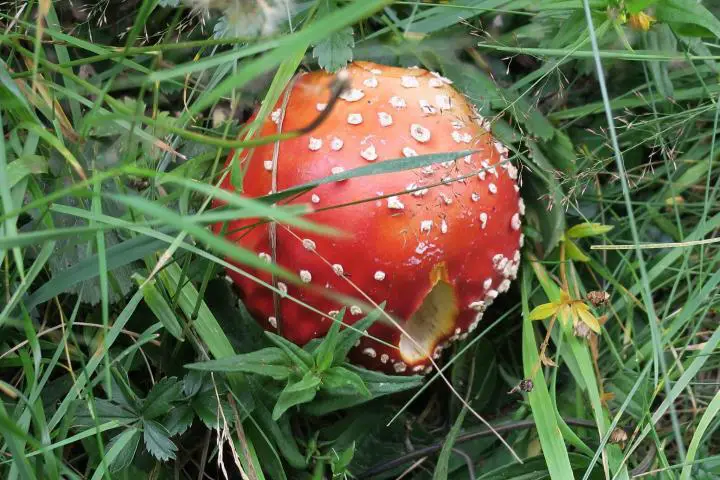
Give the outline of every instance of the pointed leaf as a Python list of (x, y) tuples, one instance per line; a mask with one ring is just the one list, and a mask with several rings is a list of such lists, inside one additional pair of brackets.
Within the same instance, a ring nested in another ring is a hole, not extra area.
[(536, 306), (529, 315), (529, 320), (542, 320), (547, 318), (557, 313), (559, 307), (558, 304), (552, 302)]
[(585, 237), (602, 235), (612, 230), (614, 226), (598, 223), (586, 222), (575, 225), (568, 229), (567, 233), (567, 237), (572, 238), (583, 238)]
[(340, 326), (346, 312), (346, 308), (343, 308), (335, 317), (335, 318), (325, 337), (317, 348), (314, 355), (315, 359), (315, 364), (319, 372), (322, 372), (329, 368), (332, 363), (333, 363), (334, 355), (339, 336)]
[(357, 374), (343, 367), (335, 366), (326, 371), (322, 377), (322, 390), (334, 393), (338, 391), (346, 393), (350, 393), (355, 392), (365, 397), (370, 397), (371, 393), (366, 386), (361, 377)]
[(234, 355), (219, 359), (193, 363), (184, 365), (187, 369), (195, 370), (221, 372), (238, 372), (253, 373), (268, 376), (278, 380), (282, 380), (288, 377), (293, 371), (293, 366), (290, 358), (283, 349), (272, 347), (268, 347), (251, 353)]
[(590, 258), (571, 240), (567, 239), (565, 242), (565, 248), (567, 257), (572, 260), (583, 262), (589, 262)]
[(587, 325), (596, 333), (600, 333), (600, 327), (599, 323), (597, 319), (586, 304), (582, 303), (576, 303), (573, 308), (574, 312), (580, 321), (581, 321)]
[(161, 380), (154, 385), (147, 397), (144, 401), (142, 415), (146, 419), (152, 419), (169, 412), (171, 407), (171, 403), (182, 399), (182, 386), (176, 377), (169, 377)]
[(311, 401), (316, 395), (321, 382), (320, 378), (309, 371), (300, 381), (293, 383), (289, 383), (281, 393), (275, 406), (271, 417), (276, 420), (291, 407)]
[(335, 364), (339, 364), (344, 361), (350, 351), (358, 339), (362, 336), (364, 331), (368, 329), (381, 316), (387, 302), (383, 301), (376, 309), (370, 312), (363, 318), (353, 324), (351, 328), (345, 328), (340, 332), (334, 356), (335, 360)]
[(105, 451), (105, 457), (111, 457), (110, 452), (117, 452), (108, 465), (108, 470), (113, 473), (117, 472), (124, 469), (130, 465), (136, 453), (140, 438), (140, 430), (136, 428), (129, 428), (111, 439), (107, 445)]
[(171, 459), (175, 459), (176, 455), (177, 447), (169, 438), (169, 433), (165, 427), (154, 421), (143, 421), (144, 441), (145, 446), (149, 453), (158, 460), (165, 461)]
[(312, 354), (304, 350), (300, 347), (285, 338), (268, 331), (264, 332), (272, 342), (285, 352), (292, 361), (293, 364), (301, 368), (305, 372), (309, 371), (314, 366), (314, 360)]

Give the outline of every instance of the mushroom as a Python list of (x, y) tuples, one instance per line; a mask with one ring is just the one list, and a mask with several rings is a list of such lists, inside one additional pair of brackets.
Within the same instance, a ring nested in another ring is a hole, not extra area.
[[(485, 311), (516, 277), (522, 244), (521, 219), (524, 209), (517, 182), (518, 171), (508, 159), (508, 150), (491, 135), (489, 124), (453, 86), (450, 80), (421, 68), (400, 68), (358, 61), (344, 69), (350, 85), (334, 105), (327, 118), (311, 132), (291, 139), (255, 148), (244, 162), (243, 195), (258, 197), (375, 162), (424, 154), (473, 150), (473, 154), (455, 160), (416, 169), (325, 183), (291, 201), (312, 206), (315, 210), (306, 218), (350, 233), (340, 237), (313, 235), (284, 226), (275, 226), (275, 249), (271, 244), (271, 227), (268, 223), (244, 230), (258, 219), (239, 219), (227, 225), (227, 238), (297, 274), (302, 282), (281, 286), (278, 293), (229, 269), (228, 274), (237, 286), (248, 310), (264, 325), (300, 345), (325, 334), (333, 320), (316, 312), (330, 313), (347, 306), (346, 324), (361, 319), (372, 304), (343, 305), (337, 298), (362, 298), (355, 286), (376, 303), (385, 301), (388, 317), (375, 322), (349, 356), (354, 363), (393, 374), (410, 374), (430, 371), (430, 361), (452, 342), (463, 339), (477, 327)], [(262, 125), (261, 136), (302, 129), (326, 109), (334, 76), (320, 71), (300, 74)], [(251, 268), (249, 272), (270, 284), (271, 275)], [(312, 310), (286, 297), (292, 296), (317, 310)], [(221, 187), (233, 190), (228, 175)]]

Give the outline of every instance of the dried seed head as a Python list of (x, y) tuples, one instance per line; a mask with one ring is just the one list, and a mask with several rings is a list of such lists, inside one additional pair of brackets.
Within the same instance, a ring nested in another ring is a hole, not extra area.
[(586, 299), (596, 307), (607, 304), (610, 298), (610, 294), (605, 291), (591, 291), (587, 293)]
[(592, 331), (588, 325), (584, 322), (580, 321), (575, 321), (573, 330), (575, 336), (579, 338), (589, 339), (592, 335)]
[(618, 444), (626, 442), (628, 439), (628, 435), (626, 431), (620, 427), (616, 427), (612, 432), (609, 439), (609, 443), (614, 444)]

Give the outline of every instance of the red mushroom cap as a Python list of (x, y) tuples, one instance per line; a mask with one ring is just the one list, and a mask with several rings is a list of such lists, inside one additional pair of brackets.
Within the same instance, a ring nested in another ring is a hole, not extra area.
[[(281, 226), (276, 227), (275, 261), (280, 266), (297, 273), (308, 286), (277, 284), (280, 290), (325, 313), (349, 307), (343, 322), (352, 323), (365, 316), (359, 305), (343, 305), (325, 292), (360, 298), (353, 284), (377, 303), (387, 301), (385, 310), (415, 341), (409, 339), (391, 322), (378, 320), (351, 353), (353, 362), (389, 373), (407, 374), (429, 371), (429, 356), (436, 357), (449, 342), (464, 338), (477, 327), (487, 306), (515, 280), (522, 246), (521, 219), (524, 208), (517, 184), (517, 170), (507, 159), (508, 150), (491, 136), (489, 125), (444, 76), (421, 69), (390, 67), (367, 62), (354, 62), (346, 68), (350, 85), (324, 121), (309, 134), (256, 148), (245, 161), (249, 162), (243, 181), (243, 195), (259, 197), (374, 162), (423, 154), (471, 150), (479, 152), (444, 164), (324, 184), (291, 201), (321, 208), (356, 202), (352, 205), (312, 212), (307, 219), (345, 231), (346, 237), (313, 236)], [(276, 305), (273, 291), (230, 270), (228, 274), (241, 290), (246, 307), (269, 329), (280, 329), (281, 335), (300, 345), (326, 333), (332, 321), (280, 295)], [(310, 124), (326, 106), (334, 76), (323, 72), (301, 74), (292, 85), (287, 100), (282, 95), (270, 118), (265, 121), (259, 134), (263, 136), (300, 129)], [(258, 219), (240, 219), (228, 224), (228, 238), (270, 260), (271, 249), (269, 224), (239, 231)], [(249, 272), (270, 283), (271, 275), (249, 268)], [(233, 190), (228, 177), (221, 187)]]

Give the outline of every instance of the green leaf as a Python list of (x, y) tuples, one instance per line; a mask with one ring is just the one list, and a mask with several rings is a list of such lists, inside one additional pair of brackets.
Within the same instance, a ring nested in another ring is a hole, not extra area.
[(572, 260), (583, 262), (589, 262), (590, 259), (576, 243), (568, 239), (564, 241), (567, 257)]
[(117, 451), (117, 455), (111, 460), (108, 466), (108, 470), (113, 473), (117, 472), (124, 469), (130, 465), (135, 456), (140, 439), (140, 430), (136, 428), (129, 428), (112, 438), (105, 448), (105, 456), (108, 458), (111, 451)]
[(153, 279), (149, 282), (144, 283), (146, 279), (136, 272), (131, 275), (140, 287), (143, 294), (144, 301), (156, 317), (171, 335), (180, 341), (184, 341), (183, 334), (183, 329), (178, 320), (175, 312), (170, 306), (156, 285), (156, 279)]
[[(217, 394), (213, 386), (212, 386), (198, 394), (192, 399), (191, 407), (208, 429), (214, 429), (218, 428), (218, 423), (221, 415), (220, 408), (222, 408), (222, 414), (227, 418), (231, 417), (233, 412), (225, 397), (225, 389), (219, 385)], [(218, 396), (220, 400), (218, 407)]]
[(321, 382), (320, 378), (311, 372), (309, 372), (299, 381), (294, 383), (290, 381), (281, 393), (276, 403), (272, 413), (273, 420), (277, 420), (290, 408), (297, 405), (310, 402), (316, 395)]
[(583, 238), (591, 236), (597, 236), (602, 235), (614, 229), (614, 226), (600, 224), (600, 223), (585, 222), (580, 224), (575, 225), (568, 229), (567, 234), (567, 238)]
[(34, 174), (47, 173), (48, 169), (48, 165), (47, 158), (37, 155), (28, 154), (21, 156), (7, 165), (6, 173), (9, 188), (13, 187), (21, 180), (27, 176)]
[(158, 422), (150, 420), (151, 421), (143, 421), (143, 436), (145, 447), (152, 456), (161, 461), (165, 461), (176, 458), (177, 447), (169, 438), (169, 433), (165, 427)]
[(535, 368), (539, 361), (531, 314), (528, 305), (528, 297), (531, 290), (530, 283), (531, 275), (529, 271), (521, 276), (521, 296), (523, 313), (522, 340), (522, 352), (524, 376), (533, 381), (534, 388), (527, 394), (545, 460), (551, 478), (575, 478), (570, 462), (567, 449), (557, 423), (555, 409), (552, 403), (542, 368)]
[(328, 369), (333, 362), (334, 354), (339, 337), (340, 326), (346, 312), (346, 308), (344, 308), (333, 318), (335, 318), (326, 335), (315, 351), (314, 355), (315, 363), (318, 372), (322, 372)]
[(336, 365), (344, 361), (350, 351), (356, 342), (364, 333), (381, 315), (386, 305), (386, 301), (382, 301), (377, 308), (370, 312), (363, 318), (354, 323), (351, 327), (343, 329), (339, 334), (334, 356)]
[(461, 411), (447, 435), (444, 442), (436, 464), (436, 467), (433, 473), (433, 480), (447, 480), (448, 476), (448, 470), (450, 457), (457, 437), (461, 429), (467, 413), (467, 407), (463, 406)]
[(720, 37), (720, 21), (706, 8), (701, 4), (694, 0), (663, 0), (656, 5), (655, 16), (658, 20), (668, 23), (672, 28), (682, 35), (695, 36), (710, 36)]
[(333, 456), (331, 463), (331, 470), (334, 476), (341, 475), (339, 474), (345, 473), (353, 458), (355, 453), (356, 442), (353, 441), (352, 444), (338, 455)]
[(178, 401), (182, 399), (182, 385), (176, 377), (166, 377), (155, 384), (146, 398), (143, 403), (143, 410), (142, 415), (144, 419), (149, 420), (165, 414), (169, 412), (171, 407), (171, 403)]
[(322, 390), (334, 393), (341, 392), (350, 393), (358, 393), (365, 397), (371, 397), (371, 393), (366, 386), (361, 377), (357, 374), (343, 367), (335, 366), (326, 371), (322, 376)]
[(170, 435), (173, 436), (183, 434), (192, 425), (195, 413), (191, 405), (187, 404), (179, 405), (172, 409), (164, 422), (164, 425), (167, 429)]
[(268, 376), (278, 380), (282, 380), (288, 377), (293, 371), (293, 365), (288, 355), (285, 350), (274, 347), (270, 347), (245, 354), (238, 354), (218, 359), (188, 364), (184, 367), (193, 370), (221, 372), (238, 372), (253, 373)]
[(264, 332), (272, 342), (285, 352), (295, 365), (299, 367), (303, 370), (303, 373), (309, 371), (314, 366), (314, 360), (312, 354), (311, 354), (292, 342), (284, 338), (269, 331)]
[(327, 36), (313, 48), (313, 57), (318, 59), (319, 66), (329, 72), (334, 72), (346, 66), (353, 58), (353, 49), (354, 45), (353, 30), (351, 26), (335, 32)]

